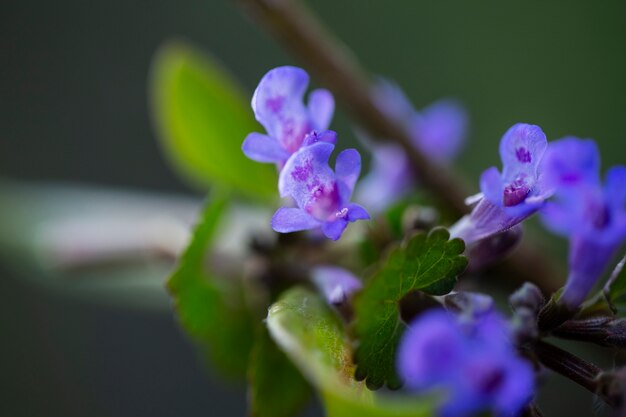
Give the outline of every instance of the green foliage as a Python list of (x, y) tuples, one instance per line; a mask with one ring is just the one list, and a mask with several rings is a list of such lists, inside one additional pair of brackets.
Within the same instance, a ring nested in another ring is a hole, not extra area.
[(250, 360), (248, 373), (249, 387), (250, 415), (254, 417), (294, 417), (311, 396), (311, 387), (299, 371), (291, 362), (287, 356), (278, 348), (270, 336), (266, 326), (262, 325), (257, 335)]
[(168, 286), (173, 298), (179, 318), (184, 328), (200, 345), (214, 364), (228, 375), (237, 376), (245, 376), (249, 356), (253, 340), (254, 328), (253, 318), (243, 299), (242, 289), (239, 281), (222, 279), (206, 270), (206, 256), (221, 215), (227, 206), (227, 200), (218, 198), (207, 204), (201, 216), (200, 221), (194, 232), (190, 243), (180, 258), (178, 266), (168, 282)]
[(293, 288), (285, 293), (269, 310), (267, 322), (271, 336), (287, 355), (319, 391), (325, 407), (327, 417), (423, 417), (432, 415), (434, 402), (432, 398), (400, 397), (386, 398), (366, 389), (363, 383), (355, 380), (350, 344), (345, 334), (344, 326), (334, 313), (318, 295), (302, 288)]
[(459, 239), (449, 240), (449, 232), (442, 228), (435, 228), (428, 234), (420, 233), (413, 236), (403, 246), (395, 248), (381, 264), (376, 272), (366, 283), (364, 288), (355, 298), (355, 330), (360, 343), (354, 355), (357, 364), (356, 379), (365, 379), (368, 387), (372, 389), (380, 388), (385, 382), (391, 388), (397, 388), (402, 384), (395, 371), (395, 361), (397, 346), (406, 326), (400, 318), (399, 301), (411, 291), (418, 290), (435, 295), (443, 295), (451, 291), (458, 275), (463, 272), (467, 265), (467, 260), (462, 254), (464, 250), (464, 242)]
[(181, 173), (203, 186), (215, 184), (232, 189), (249, 197), (266, 200), (276, 195), (277, 177), (273, 166), (254, 162), (246, 158), (241, 151), (241, 144), (248, 133), (259, 130), (259, 126), (254, 120), (248, 97), (216, 60), (181, 43), (170, 43), (163, 46), (157, 53), (152, 66), (150, 87), (153, 116), (158, 135), (169, 157)]

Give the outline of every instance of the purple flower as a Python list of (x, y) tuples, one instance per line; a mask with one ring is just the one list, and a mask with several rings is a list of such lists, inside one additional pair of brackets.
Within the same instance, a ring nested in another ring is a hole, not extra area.
[(411, 171), (410, 163), (406, 154), (400, 146), (394, 145), (374, 146), (372, 154), (372, 167), (369, 174), (363, 178), (358, 187), (356, 200), (374, 212), (379, 213), (402, 198), (409, 194), (415, 183), (414, 176)]
[(442, 390), (447, 394), (446, 399), (439, 411), (440, 415), (446, 417), (470, 416), (482, 411), (490, 411), (499, 416), (514, 416), (519, 414), (523, 407), (529, 403), (534, 393), (534, 377), (531, 365), (517, 356), (515, 349), (510, 340), (507, 322), (496, 312), (477, 316), (475, 320), (469, 322), (460, 320), (452, 314), (443, 310), (432, 310), (421, 315), (410, 325), (402, 340), (398, 354), (398, 371), (409, 389), (419, 391)]
[(607, 173), (604, 186), (599, 179), (600, 158), (598, 150), (594, 142), (570, 137), (554, 142), (546, 155), (545, 168), (545, 182), (555, 189), (555, 200), (547, 204), (542, 211), (542, 219), (545, 225), (554, 232), (570, 238), (570, 252), (569, 259), (570, 273), (561, 300), (569, 309), (575, 309), (582, 303), (626, 238), (626, 167), (620, 166), (611, 168)]
[(312, 281), (325, 297), (328, 303), (334, 305), (338, 305), (347, 301), (354, 293), (362, 288), (362, 282), (350, 272), (342, 268), (331, 266), (318, 266), (313, 269), (312, 274)]
[[(414, 146), (427, 156), (441, 163), (448, 163), (456, 156), (465, 140), (468, 120), (465, 110), (454, 100), (446, 99), (435, 102), (418, 113), (403, 92), (396, 84), (383, 79), (374, 88), (373, 92), (377, 104), (381, 111), (404, 125), (413, 139)], [(360, 184), (356, 199), (375, 212), (381, 212), (407, 195), (415, 185), (414, 175), (409, 161), (403, 149), (398, 145), (372, 146), (373, 165), (370, 172)]]
[(414, 115), (410, 122), (410, 130), (416, 147), (425, 155), (441, 163), (447, 163), (456, 157), (465, 141), (468, 127), (468, 116), (463, 107), (453, 99), (443, 99), (435, 102)]
[(500, 143), (500, 155), (504, 166), (501, 174), (496, 167), (489, 168), (482, 174), (480, 182), (481, 194), (472, 198), (479, 201), (470, 214), (461, 219), (451, 229), (451, 236), (463, 238), (468, 245), (480, 240), (510, 229), (537, 211), (544, 205), (544, 201), (552, 194), (552, 189), (546, 186), (541, 175), (541, 161), (547, 146), (547, 141), (544, 133), (538, 126), (520, 123), (513, 126), (505, 134)]
[(363, 207), (349, 201), (360, 172), (361, 162), (359, 153), (353, 149), (344, 150), (337, 156), (335, 172), (328, 166), (328, 160), (334, 148), (333, 144), (321, 141), (300, 149), (289, 158), (279, 176), (279, 190), (281, 197), (291, 197), (298, 207), (282, 207), (272, 217), (272, 226), (275, 231), (285, 233), (320, 228), (325, 236), (333, 240), (338, 240), (349, 222), (371, 218)]
[[(242, 150), (248, 158), (260, 162), (276, 163), (281, 168), (287, 159), (302, 146), (306, 136), (313, 131), (321, 132), (328, 128), (334, 111), (334, 100), (332, 95), (328, 90), (320, 89), (310, 92), (308, 105), (304, 105), (303, 98), (309, 82), (309, 78), (306, 72), (298, 67), (284, 66), (271, 70), (263, 77), (254, 93), (251, 104), (256, 118), (266, 130), (267, 134), (252, 133), (247, 136), (242, 146)], [(334, 142), (335, 137), (327, 136), (322, 139)]]

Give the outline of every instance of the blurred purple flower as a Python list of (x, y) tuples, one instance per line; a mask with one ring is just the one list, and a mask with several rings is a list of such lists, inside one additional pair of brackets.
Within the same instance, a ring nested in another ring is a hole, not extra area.
[(534, 391), (534, 375), (531, 365), (517, 356), (515, 349), (510, 340), (507, 322), (496, 312), (477, 316), (475, 320), (469, 322), (460, 320), (452, 314), (443, 310), (432, 310), (421, 315), (410, 325), (402, 340), (398, 354), (398, 371), (409, 389), (420, 391), (441, 389), (448, 394), (439, 411), (440, 415), (446, 417), (471, 416), (483, 411), (490, 411), (499, 416), (515, 416), (531, 401)]
[(547, 198), (551, 196), (553, 190), (544, 184), (541, 172), (541, 161), (547, 146), (547, 141), (544, 133), (538, 126), (519, 123), (510, 128), (503, 137), (500, 143), (500, 155), (504, 166), (501, 174), (496, 167), (489, 168), (482, 174), (480, 182), (481, 194), (468, 200), (479, 200), (471, 214), (460, 219), (451, 229), (451, 236), (463, 238), (467, 245), (510, 229), (540, 209)]
[(313, 269), (312, 274), (312, 280), (315, 285), (325, 297), (328, 303), (332, 305), (338, 305), (347, 301), (354, 293), (362, 288), (362, 282), (349, 271), (335, 266), (318, 266)]
[[(446, 99), (435, 102), (418, 113), (398, 85), (386, 80), (380, 80), (373, 89), (374, 97), (379, 109), (405, 127), (413, 139), (414, 146), (424, 154), (440, 163), (448, 163), (457, 155), (465, 140), (467, 131), (468, 117), (463, 107), (454, 100)], [(414, 173), (412, 172), (410, 163), (403, 149), (395, 144), (382, 146), (372, 145), (373, 166), (370, 172), (364, 179), (359, 187), (357, 200), (376, 212), (380, 212), (406, 196), (415, 185)]]
[(374, 146), (372, 154), (372, 167), (369, 174), (360, 181), (357, 193), (356, 200), (375, 213), (379, 213), (383, 211), (388, 207), (398, 201), (409, 193), (415, 184), (414, 176), (411, 171), (410, 163), (404, 151), (400, 146), (394, 145), (384, 145), (382, 146)]
[(555, 189), (555, 200), (547, 204), (542, 211), (542, 219), (547, 228), (570, 239), (570, 252), (569, 259), (570, 273), (561, 300), (568, 308), (575, 309), (582, 303), (626, 238), (626, 167), (620, 166), (614, 167), (607, 172), (604, 187), (600, 180), (600, 157), (596, 144), (591, 140), (583, 140), (569, 137), (552, 143), (545, 159), (545, 182)]
[(333, 144), (321, 141), (300, 149), (289, 158), (279, 176), (279, 190), (281, 197), (291, 197), (298, 207), (282, 207), (272, 217), (272, 226), (275, 231), (285, 233), (320, 228), (325, 236), (333, 240), (338, 240), (349, 222), (371, 218), (366, 210), (357, 204), (351, 203), (350, 199), (361, 169), (361, 161), (359, 153), (353, 149), (344, 150), (337, 156), (335, 172), (328, 166), (328, 160), (334, 148)]
[[(309, 82), (309, 76), (305, 71), (297, 67), (283, 66), (271, 70), (263, 77), (255, 91), (251, 103), (256, 118), (266, 130), (267, 134), (251, 133), (247, 136), (242, 146), (242, 150), (248, 158), (260, 162), (276, 163), (281, 168), (287, 159), (302, 146), (306, 136), (313, 131), (320, 132), (325, 131), (329, 126), (334, 110), (334, 100), (332, 94), (324, 89), (318, 89), (311, 92), (309, 96), (308, 105), (304, 104), (303, 97)], [(334, 142), (335, 136), (324, 136), (319, 139)]]
[(459, 152), (466, 138), (468, 123), (468, 117), (464, 108), (457, 101), (450, 99), (443, 99), (433, 103), (412, 117), (409, 127), (416, 147), (425, 155), (441, 163), (449, 163)]

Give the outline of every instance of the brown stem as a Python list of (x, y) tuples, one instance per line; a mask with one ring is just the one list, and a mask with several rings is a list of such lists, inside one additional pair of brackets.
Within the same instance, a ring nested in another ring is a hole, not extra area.
[(545, 342), (539, 341), (534, 346), (533, 350), (540, 362), (550, 369), (564, 376), (597, 395), (608, 404), (612, 405), (613, 401), (609, 398), (598, 391), (599, 385), (598, 377), (602, 372), (601, 368), (553, 345)]
[[(313, 14), (297, 0), (235, 0), (256, 20), (265, 27), (326, 86), (344, 103), (346, 108), (356, 120), (378, 140), (393, 140), (404, 148), (422, 185), (431, 190), (445, 208), (458, 216), (465, 214), (469, 211), (464, 202), (465, 197), (470, 194), (463, 185), (465, 183), (444, 166), (439, 165), (424, 155), (412, 145), (413, 141), (409, 132), (394, 119), (380, 111), (371, 92), (369, 77), (350, 51), (319, 22)], [(553, 292), (557, 287), (554, 280), (555, 270), (542, 255), (528, 246), (522, 246), (516, 252), (516, 256), (507, 262), (507, 270), (514, 282), (530, 281), (538, 283), (545, 292)]]

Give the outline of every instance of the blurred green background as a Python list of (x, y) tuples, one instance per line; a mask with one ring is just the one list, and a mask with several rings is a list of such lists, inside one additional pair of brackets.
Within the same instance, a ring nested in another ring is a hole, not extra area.
[[(184, 184), (167, 165), (152, 130), (147, 100), (148, 72), (153, 54), (163, 41), (180, 36), (219, 58), (251, 93), (261, 76), (271, 67), (296, 63), (227, 0), (86, 2), (74, 0), (58, 2), (4, 0), (0, 6), (0, 175), (1, 179), (72, 182), (87, 185), (170, 192), (199, 197), (203, 193)], [(504, 130), (517, 121), (539, 124), (551, 140), (569, 134), (598, 139), (605, 166), (626, 162), (626, 24), (626, 3), (617, 0), (600, 2), (580, 1), (411, 1), (317, 0), (309, 4), (352, 49), (369, 71), (397, 80), (418, 108), (442, 96), (454, 96), (465, 102), (471, 117), (470, 142), (459, 159), (458, 170), (467, 173), (468, 182), (477, 189), (476, 177), (486, 167), (497, 163), (497, 144)], [(32, 284), (22, 276), (33, 272), (0, 265), (0, 386), (0, 416), (157, 416), (244, 415), (244, 392), (242, 387), (223, 388), (215, 376), (207, 376), (169, 311), (121, 308), (63, 296)], [(591, 415), (591, 397), (569, 382), (559, 385), (559, 402), (545, 405), (547, 416)], [(344, 147), (356, 144), (350, 123), (340, 106), (333, 125)], [(223, 138), (239, 142), (244, 138)]]

